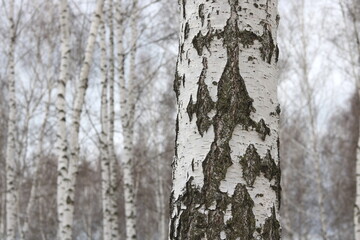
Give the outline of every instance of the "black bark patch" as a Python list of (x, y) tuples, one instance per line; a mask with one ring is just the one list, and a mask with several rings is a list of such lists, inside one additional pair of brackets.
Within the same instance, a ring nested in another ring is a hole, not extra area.
[(243, 176), (248, 186), (253, 186), (254, 183), (256, 179), (260, 174), (260, 169), (261, 159), (258, 153), (257, 154), (257, 150), (253, 144), (250, 144), (247, 149), (245, 154), (241, 157), (240, 156), (240, 161), (239, 161), (242, 166), (243, 174)]
[[(175, 158), (174, 160), (178, 158), (177, 145), (179, 143), (177, 143), (179, 131), (179, 114), (177, 114), (175, 126), (176, 135), (175, 136)], [(176, 162), (172, 163), (175, 164), (175, 163)], [(173, 167), (175, 167), (174, 165)]]
[(198, 85), (197, 97), (197, 101), (198, 102), (194, 103), (191, 95), (190, 100), (187, 108), (187, 112), (191, 121), (192, 121), (192, 117), (195, 112), (197, 119), (196, 123), (198, 128), (198, 130), (201, 136), (208, 130), (212, 123), (212, 121), (208, 115), (213, 108), (214, 110), (215, 104), (212, 100), (207, 86), (205, 82), (208, 66), (207, 58), (203, 58), (203, 68), (199, 78)]
[(280, 169), (276, 164), (274, 160), (271, 155), (270, 151), (268, 150), (266, 155), (263, 159), (261, 163), (261, 172), (263, 172), (265, 177), (270, 181), (273, 179), (275, 179), (277, 180), (275, 181), (280, 183), (280, 175), (281, 177)]
[(276, 194), (280, 194), (280, 183), (281, 173), (279, 165), (277, 165), (271, 155), (270, 151), (268, 149), (266, 156), (263, 158), (260, 157), (254, 145), (250, 144), (247, 148), (245, 154), (239, 158), (239, 162), (242, 166), (243, 176), (246, 182), (249, 187), (253, 186), (257, 177), (260, 176), (260, 173), (263, 173), (265, 177), (270, 181), (275, 179), (275, 185), (271, 185), (271, 189), (276, 190)]
[(254, 44), (255, 40), (262, 40), (256, 34), (250, 31), (246, 30), (240, 32), (238, 29), (238, 35), (240, 43), (244, 44), (243, 45), (243, 47), (247, 48)]
[(190, 28), (190, 27), (188, 22), (186, 22), (184, 31), (185, 35), (184, 36), (186, 40), (189, 36)]
[(185, 81), (185, 76), (180, 76), (176, 70), (175, 75), (175, 77), (173, 87), (174, 91), (176, 95), (177, 100), (178, 100), (180, 93), (181, 82), (182, 83), (186, 82)]
[[(265, 61), (269, 64), (271, 64), (272, 57), (273, 57), (275, 51), (275, 55), (276, 53), (276, 47), (274, 43), (273, 37), (271, 32), (268, 28), (268, 24), (264, 24), (264, 32), (261, 38), (261, 41), (262, 45), (260, 48), (261, 58), (262, 56), (263, 61)], [(276, 61), (277, 63), (277, 58)]]
[(263, 141), (266, 139), (266, 135), (270, 135), (270, 130), (267, 126), (264, 120), (262, 118), (257, 125), (256, 127), (256, 131), (260, 134), (259, 135)]
[(280, 224), (276, 217), (276, 213), (275, 208), (274, 206), (272, 209), (272, 215), (268, 218), (265, 220), (265, 224), (263, 226), (262, 234), (262, 239), (265, 240), (279, 240), (281, 237), (281, 231)]
[(186, 0), (182, 0), (182, 4), (183, 14), (183, 18), (186, 19), (186, 6), (185, 8), (186, 4)]
[(279, 59), (279, 55), (280, 53), (278, 45), (276, 45), (275, 56), (275, 62), (277, 63)]
[(210, 44), (214, 36), (215, 35), (210, 32), (212, 31), (208, 31), (206, 35), (202, 35), (201, 31), (199, 31), (197, 35), (193, 38), (192, 43), (197, 52), (199, 56), (202, 56), (203, 50), (204, 46), (205, 47), (209, 50), (210, 46)]
[(204, 4), (200, 4), (199, 6), (198, 13), (202, 23), (202, 27), (204, 24), (205, 17), (204, 8)]
[(241, 184), (238, 184), (235, 189), (234, 194), (232, 198), (232, 203), (231, 207), (232, 209), (233, 215), (231, 219), (227, 221), (226, 226), (226, 239), (233, 240), (239, 239), (242, 240), (250, 240), (254, 239), (253, 234), (255, 231), (255, 217), (252, 208), (254, 207), (254, 203), (249, 194), (245, 186)]

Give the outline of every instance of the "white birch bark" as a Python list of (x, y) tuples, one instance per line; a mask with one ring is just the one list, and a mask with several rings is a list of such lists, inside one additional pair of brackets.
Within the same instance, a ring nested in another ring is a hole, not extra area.
[(278, 130), (279, 108), (277, 98), (277, 66), (278, 50), (276, 41), (278, 20), (277, 9), (277, 0), (261, 0), (257, 1), (231, 0), (210, 1), (204, 0), (180, 1), (181, 17), (180, 44), (174, 88), (177, 96), (178, 110), (176, 129), (176, 150), (173, 165), (173, 185), (171, 199), (170, 239), (238, 239), (242, 240), (261, 239), (280, 240), (279, 202), (280, 188), (280, 171), (278, 147)]
[(123, 181), (124, 185), (125, 212), (126, 222), (126, 239), (137, 239), (136, 232), (136, 213), (134, 181), (134, 176), (132, 170), (133, 159), (132, 156), (134, 119), (135, 107), (135, 87), (134, 89), (135, 73), (136, 47), (137, 41), (137, 0), (133, 0), (133, 9), (131, 17), (131, 40), (130, 63), (130, 67), (129, 80), (127, 84), (125, 82), (123, 61), (124, 63), (122, 44), (122, 24), (120, 3), (119, 1), (117, 12), (117, 18), (118, 26), (117, 30), (118, 46), (119, 76), (120, 90), (121, 117), (123, 133), (124, 145)]
[(115, 67), (114, 58), (114, 28), (113, 23), (114, 19), (113, 12), (113, 0), (109, 0), (108, 12), (109, 31), (110, 29), (109, 40), (109, 47), (110, 51), (109, 62), (109, 81), (108, 79), (109, 87), (109, 135), (108, 133), (109, 140), (108, 144), (109, 148), (110, 175), (110, 196), (111, 204), (110, 202), (111, 220), (111, 232), (113, 239), (120, 239), (119, 226), (119, 220), (117, 199), (118, 183), (117, 171), (118, 167), (114, 146), (114, 133), (115, 129), (114, 124), (115, 119), (114, 98)]
[(107, 82), (107, 63), (106, 42), (105, 38), (106, 34), (105, 25), (102, 20), (100, 28), (100, 37), (101, 59), (101, 83), (102, 87), (101, 100), (101, 137), (100, 141), (101, 159), (101, 167), (102, 189), (102, 201), (103, 223), (103, 239), (108, 240), (112, 239), (111, 232), (111, 205), (111, 194), (110, 196), (111, 188), (111, 174), (109, 158), (109, 153), (108, 136), (109, 132), (108, 123), (108, 109), (107, 93), (108, 89)]
[(8, 62), (8, 67), (7, 76), (8, 80), (9, 100), (9, 108), (8, 131), (7, 141), (6, 156), (6, 240), (16, 240), (17, 218), (17, 210), (18, 202), (17, 195), (16, 172), (16, 164), (15, 160), (16, 154), (16, 145), (15, 141), (16, 135), (16, 100), (15, 77), (15, 51), (16, 33), (14, 17), (14, 1), (12, 0), (9, 3), (9, 12), (8, 14), (10, 26), (9, 39), (10, 47), (9, 45)]
[(62, 0), (60, 4), (61, 44), (61, 56), (60, 75), (57, 84), (57, 98), (56, 102), (57, 116), (57, 141), (56, 145), (58, 158), (58, 167), (57, 190), (57, 206), (59, 226), (58, 231), (58, 236), (59, 240), (71, 239), (71, 237), (66, 238), (65, 211), (64, 213), (66, 201), (65, 194), (67, 187), (67, 182), (69, 182), (68, 175), (68, 168), (69, 162), (66, 125), (66, 102), (65, 98), (66, 94), (66, 85), (68, 80), (69, 74), (70, 54), (69, 23), (68, 4), (67, 0)]
[(157, 184), (158, 186), (156, 190), (156, 204), (158, 212), (158, 217), (159, 221), (158, 224), (159, 240), (166, 240), (167, 238), (167, 232), (166, 219), (165, 208), (166, 210), (165, 202), (163, 181), (162, 172), (163, 172), (162, 165), (160, 158), (157, 158), (156, 169), (157, 167)]
[[(79, 130), (82, 110), (84, 102), (88, 81), (88, 77), (92, 61), (92, 55), (99, 25), (103, 9), (104, 0), (98, 0), (91, 24), (90, 31), (85, 52), (85, 58), (80, 72), (79, 83), (77, 86), (74, 104), (72, 111), (72, 122), (70, 132), (70, 139), (69, 144), (70, 155), (63, 155), (65, 156), (60, 155), (58, 169), (59, 173), (58, 182), (58, 206), (59, 228), (59, 232), (58, 236), (60, 240), (71, 240), (72, 236), (74, 205), (75, 187), (79, 156)], [(58, 110), (58, 121), (65, 119), (65, 111)], [(61, 150), (61, 154), (63, 154), (68, 151), (66, 144)], [(61, 125), (63, 130), (66, 131), (66, 124), (64, 120)], [(62, 55), (63, 60), (68, 64), (67, 59), (69, 58)], [(59, 131), (58, 135), (63, 134), (67, 134)], [(61, 94), (65, 92), (58, 93), (58, 99)], [(64, 52), (65, 55), (65, 47), (63, 47)], [(66, 86), (63, 84), (64, 90)], [(59, 117), (63, 114), (63, 118)], [(62, 15), (66, 18), (65, 14)]]

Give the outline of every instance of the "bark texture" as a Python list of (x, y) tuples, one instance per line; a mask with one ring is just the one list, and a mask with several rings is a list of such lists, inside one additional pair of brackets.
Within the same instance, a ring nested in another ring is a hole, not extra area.
[(17, 213), (18, 201), (17, 192), (16, 169), (16, 163), (15, 159), (16, 155), (16, 145), (15, 141), (16, 137), (16, 101), (15, 78), (15, 53), (16, 31), (14, 17), (14, 1), (12, 0), (9, 3), (9, 13), (8, 13), (10, 28), (10, 32), (8, 59), (8, 65), (7, 76), (8, 80), (9, 102), (9, 110), (8, 129), (7, 141), (6, 156), (6, 240), (16, 240), (17, 220)]
[(238, 239), (242, 240), (263, 239), (280, 239), (281, 231), (279, 220), (280, 182), (278, 124), (280, 110), (277, 101), (277, 70), (278, 50), (276, 40), (278, 20), (276, 0), (264, 0), (254, 1), (234, 0), (208, 1), (182, 0), (181, 4), (181, 28), (179, 54), (174, 85), (178, 103), (176, 149), (173, 165), (173, 185), (171, 202), (170, 239)]

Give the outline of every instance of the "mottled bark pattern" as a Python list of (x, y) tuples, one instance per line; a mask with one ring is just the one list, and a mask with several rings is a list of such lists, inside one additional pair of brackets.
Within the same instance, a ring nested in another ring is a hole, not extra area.
[(176, 150), (173, 165), (173, 186), (171, 201), (170, 239), (231, 239), (236, 240), (267, 239), (280, 240), (280, 226), (278, 218), (280, 183), (280, 174), (278, 152), (278, 121), (276, 89), (276, 68), (277, 56), (276, 37), (277, 0), (262, 0), (243, 1), (237, 0), (205, 1), (186, 0), (180, 1), (182, 14), (180, 45), (174, 88), (178, 103)]

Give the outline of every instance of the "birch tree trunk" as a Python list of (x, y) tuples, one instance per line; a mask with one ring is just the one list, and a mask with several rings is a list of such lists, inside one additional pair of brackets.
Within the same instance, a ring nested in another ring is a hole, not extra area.
[(110, 196), (111, 189), (110, 168), (109, 156), (108, 133), (109, 135), (108, 126), (108, 114), (107, 89), (108, 91), (107, 82), (107, 65), (106, 42), (105, 38), (106, 34), (105, 25), (102, 20), (100, 30), (100, 37), (101, 59), (101, 83), (102, 87), (101, 102), (101, 127), (102, 125), (100, 142), (101, 148), (101, 167), (102, 189), (102, 200), (103, 222), (103, 239), (108, 240), (112, 239), (111, 232), (111, 211), (110, 207), (111, 203)]
[(16, 240), (17, 218), (17, 205), (18, 207), (16, 176), (16, 164), (15, 159), (16, 151), (15, 147), (16, 123), (16, 110), (15, 77), (15, 51), (16, 33), (14, 17), (14, 1), (12, 0), (8, 2), (10, 7), (8, 15), (10, 26), (10, 39), (10, 43), (8, 57), (8, 72), (7, 70), (8, 78), (9, 100), (9, 108), (8, 131), (7, 141), (6, 156), (6, 240)]
[[(72, 236), (73, 223), (74, 205), (75, 187), (79, 156), (79, 132), (81, 116), (83, 106), (88, 82), (88, 77), (92, 61), (92, 55), (99, 25), (103, 10), (104, 0), (98, 0), (91, 24), (90, 31), (85, 52), (85, 58), (81, 70), (74, 103), (72, 111), (72, 122), (70, 132), (70, 146), (69, 144), (70, 155), (67, 154), (68, 148), (66, 141), (66, 131), (65, 93), (66, 79), (68, 75), (67, 71), (69, 55), (69, 48), (66, 48), (64, 41), (68, 43), (68, 38), (63, 37), (62, 44), (62, 60), (60, 78), (58, 86), (58, 143), (59, 152), (58, 179), (58, 198), (59, 238), (61, 240), (71, 240)], [(67, 25), (67, 1), (62, 2), (62, 14), (61, 19), (64, 33), (69, 30), (63, 28)], [(64, 104), (63, 108), (59, 106)]]
[(51, 99), (52, 87), (48, 85), (48, 97), (46, 107), (45, 114), (41, 127), (38, 146), (37, 149), (37, 155), (35, 161), (35, 174), (32, 183), (29, 200), (26, 209), (25, 218), (23, 226), (23, 234), (25, 239), (29, 239), (29, 236), (28, 236), (31, 225), (30, 220), (32, 215), (33, 209), (36, 203), (36, 199), (38, 195), (38, 188), (39, 180), (41, 172), (41, 157), (43, 153), (43, 143), (44, 141), (46, 128), (49, 117), (50, 111)]
[(126, 228), (126, 239), (130, 240), (133, 239), (137, 239), (136, 228), (136, 208), (135, 201), (134, 180), (134, 176), (132, 171), (133, 159), (132, 153), (134, 124), (135, 104), (135, 87), (134, 89), (135, 73), (136, 47), (137, 41), (137, 0), (133, 0), (133, 6), (131, 18), (131, 39), (130, 62), (129, 82), (126, 84), (124, 76), (124, 67), (123, 63), (124, 61), (122, 45), (122, 23), (120, 8), (120, 1), (118, 5), (117, 18), (118, 24), (121, 23), (117, 30), (118, 46), (119, 74), (120, 90), (121, 98), (120, 102), (121, 106), (121, 117), (124, 142), (124, 155), (123, 174), (124, 192), (125, 206)]
[[(346, 30), (352, 29), (351, 33), (346, 32), (349, 38), (354, 40), (355, 46), (355, 52), (350, 42), (349, 53), (352, 65), (352, 74), (355, 79), (356, 86), (358, 95), (360, 100), (360, 41), (359, 24), (360, 18), (359, 20), (358, 11), (360, 13), (359, 0), (353, 0), (347, 5), (345, 4), (347, 8), (347, 12), (349, 13), (350, 22), (352, 26), (349, 28), (346, 27)], [(356, 195), (354, 211), (354, 224), (355, 240), (360, 240), (360, 132), (359, 134), (357, 151), (356, 172)], [(344, 17), (345, 19), (344, 8), (341, 1), (341, 5)], [(359, 120), (360, 122), (360, 115)]]
[(64, 223), (66, 223), (64, 210), (66, 201), (65, 195), (68, 179), (68, 167), (69, 163), (68, 150), (66, 124), (66, 102), (65, 98), (66, 92), (66, 86), (69, 75), (68, 73), (69, 69), (70, 51), (69, 40), (69, 22), (68, 5), (67, 0), (62, 0), (60, 3), (60, 9), (61, 13), (60, 17), (61, 29), (61, 56), (60, 75), (57, 84), (57, 98), (56, 102), (57, 116), (57, 141), (56, 145), (58, 153), (58, 166), (57, 189), (57, 206), (59, 226), (58, 235), (59, 240), (66, 239), (65, 234), (66, 232)]
[(113, 23), (114, 19), (113, 12), (113, 0), (109, 0), (108, 13), (108, 19), (110, 32), (109, 37), (109, 47), (110, 51), (109, 62), (109, 77), (108, 81), (109, 85), (109, 132), (108, 136), (109, 140), (108, 143), (109, 151), (110, 173), (110, 194), (111, 228), (112, 239), (120, 239), (119, 226), (119, 219), (117, 199), (118, 181), (117, 172), (118, 166), (114, 146), (114, 133), (115, 129), (114, 124), (115, 119), (114, 98), (115, 67), (114, 58), (114, 28)]
[(156, 164), (157, 176), (157, 184), (158, 186), (156, 190), (156, 204), (158, 212), (158, 218), (159, 222), (158, 224), (159, 240), (166, 240), (167, 238), (166, 216), (165, 211), (166, 206), (165, 205), (163, 176), (162, 175), (163, 171), (162, 164), (159, 157), (158, 156)]
[(176, 129), (176, 150), (173, 165), (173, 187), (171, 195), (170, 239), (226, 239), (235, 240), (270, 239), (275, 240), (280, 239), (279, 203), (280, 189), (279, 145), (278, 132), (279, 108), (277, 98), (277, 70), (278, 50), (276, 41), (278, 20), (277, 9), (277, 0), (246, 1), (232, 0), (209, 1), (205, 0), (180, 1), (181, 17), (181, 29), (179, 54), (174, 84), (178, 106)]

